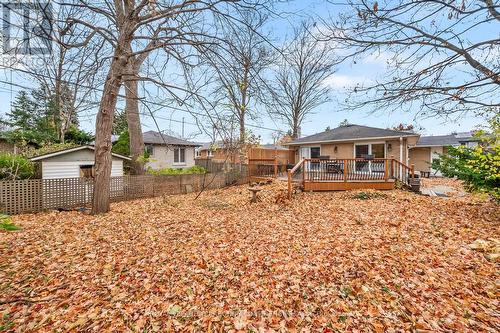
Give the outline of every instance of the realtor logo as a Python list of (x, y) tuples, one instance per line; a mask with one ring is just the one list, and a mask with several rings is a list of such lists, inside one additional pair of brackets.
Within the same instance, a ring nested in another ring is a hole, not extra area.
[(25, 55), (40, 55), (51, 54), (52, 50), (52, 45), (51, 38), (53, 30), (53, 24), (52, 7), (49, 2), (33, 1), (14, 1), (5, 1), (1, 3), (2, 23), (2, 41), (4, 54)]

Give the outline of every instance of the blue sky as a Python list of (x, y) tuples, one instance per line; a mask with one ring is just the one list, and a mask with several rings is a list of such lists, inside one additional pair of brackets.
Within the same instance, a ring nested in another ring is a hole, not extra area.
[[(423, 128), (422, 133), (426, 135), (448, 134), (454, 131), (466, 131), (485, 124), (484, 119), (472, 115), (462, 116), (458, 119), (432, 118), (423, 118), (418, 116), (415, 110), (402, 108), (396, 112), (390, 113), (378, 110), (365, 110), (339, 111), (338, 101), (345, 99), (344, 87), (364, 82), (366, 80), (383, 77), (386, 59), (382, 57), (368, 57), (362, 61), (355, 64), (349, 63), (343, 64), (338, 67), (336, 72), (328, 81), (332, 88), (332, 101), (324, 104), (317, 108), (314, 113), (308, 117), (302, 127), (302, 135), (309, 135), (323, 130), (328, 126), (335, 127), (346, 118), (351, 123), (384, 128), (394, 126), (400, 123), (410, 123)], [(278, 40), (283, 39), (290, 32), (291, 24), (305, 18), (309, 15), (334, 15), (345, 7), (328, 4), (324, 1), (315, 0), (297, 0), (283, 5), (280, 9), (288, 13), (285, 17), (273, 20), (270, 27)], [(160, 117), (157, 121), (161, 129), (181, 135), (182, 129), (182, 121), (184, 117), (184, 135), (195, 141), (207, 141), (208, 137), (201, 133), (197, 126), (192, 124), (196, 122), (191, 114), (177, 110), (162, 108), (155, 113)], [(0, 111), (1, 115), (9, 110), (11, 102), (11, 95), (15, 96), (21, 87), (10, 85), (1, 81), (6, 81), (22, 86), (32, 87), (32, 81), (18, 73), (0, 69)], [(264, 115), (259, 121), (249, 123), (255, 125), (286, 130), (286, 125)], [(80, 122), (82, 127), (91, 132), (95, 131), (94, 125), (95, 111), (90, 111), (80, 115)], [(272, 131), (249, 127), (253, 132), (261, 136), (261, 143), (272, 142)], [(143, 130), (157, 130), (153, 120), (148, 117), (142, 117)], [(148, 92), (155, 95), (155, 88)]]

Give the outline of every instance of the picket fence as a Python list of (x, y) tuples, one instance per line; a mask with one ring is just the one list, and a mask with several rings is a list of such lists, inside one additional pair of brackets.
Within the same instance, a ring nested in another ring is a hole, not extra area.
[[(94, 180), (82, 178), (63, 178), (59, 179), (37, 179), (6, 181), (0, 181), (0, 212), (7, 214), (15, 214), (31, 212), (36, 212), (53, 209), (72, 209), (78, 207), (90, 206), (93, 194)], [(199, 191), (204, 188), (209, 189), (221, 188), (229, 185), (245, 183), (247, 179), (247, 174), (236, 170), (231, 170), (227, 172), (164, 176), (145, 175), (135, 176), (111, 177), (111, 185), (110, 198), (113, 202), (164, 195), (179, 194)]]

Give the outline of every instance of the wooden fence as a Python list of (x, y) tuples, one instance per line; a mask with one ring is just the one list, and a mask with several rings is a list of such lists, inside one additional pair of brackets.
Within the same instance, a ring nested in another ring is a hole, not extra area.
[[(37, 212), (50, 209), (68, 209), (90, 205), (92, 201), (94, 181), (90, 179), (78, 178), (66, 178), (62, 179), (37, 179), (10, 181), (0, 181), (0, 212), (8, 214), (16, 214), (28, 212)], [(229, 172), (200, 175), (201, 174), (165, 176), (155, 176), (151, 175), (114, 177), (111, 178), (111, 187), (110, 198), (112, 202), (165, 195), (187, 193), (201, 190), (203, 188), (211, 189), (220, 188), (233, 184), (246, 182), (248, 174), (234, 170)]]
[(240, 163), (233, 163), (208, 159), (199, 158), (195, 160), (195, 164), (204, 168), (210, 173), (214, 173), (227, 172), (231, 173), (232, 172), (244, 174), (246, 175), (248, 172), (248, 165)]
[(279, 164), (295, 164), (295, 154), (294, 150), (286, 149), (266, 149), (256, 147), (258, 148), (249, 148), (247, 156), (249, 160), (256, 160), (260, 159), (264, 160), (269, 159), (277, 159)]

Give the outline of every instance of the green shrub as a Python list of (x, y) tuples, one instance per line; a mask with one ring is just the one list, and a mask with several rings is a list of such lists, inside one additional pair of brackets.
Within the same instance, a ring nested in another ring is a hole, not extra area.
[(1, 214), (0, 215), (0, 230), (11, 231), (16, 231), (21, 230), (21, 228), (12, 223), (11, 217), (7, 215)]
[(194, 167), (186, 168), (166, 168), (158, 170), (149, 169), (148, 168), (147, 173), (153, 175), (170, 175), (191, 174), (203, 174), (208, 173), (206, 169), (200, 166), (192, 166)]
[(433, 161), (433, 168), (439, 170), (444, 176), (451, 177), (455, 177), (463, 181), (466, 189), (470, 191), (485, 193), (489, 195), (498, 202), (500, 202), (500, 114), (489, 120), (489, 133), (480, 130), (475, 136), (481, 140), (481, 144), (473, 148), (468, 148), (463, 146), (455, 147), (449, 147), (447, 155), (441, 155), (439, 159)]
[(467, 148), (462, 146), (458, 147), (448, 147), (448, 155), (441, 155), (439, 159), (433, 162), (433, 168), (441, 171), (444, 176), (449, 177), (455, 177), (463, 181), (466, 189), (470, 191), (487, 193), (498, 202), (500, 202), (500, 144), (490, 149), (486, 149), (480, 146), (473, 148)]
[(126, 156), (130, 156), (130, 149), (129, 142), (130, 140), (128, 131), (123, 131), (119, 136), (117, 141), (113, 144), (112, 151), (112, 152)]
[(8, 180), (27, 179), (33, 177), (35, 171), (34, 164), (26, 158), (22, 156), (8, 153), (0, 153), (0, 180)]

